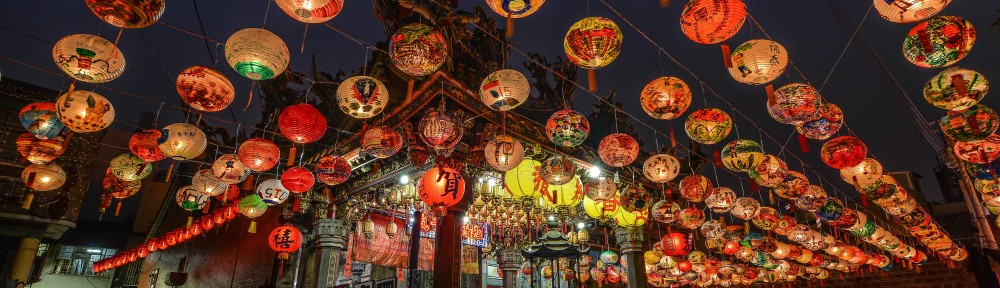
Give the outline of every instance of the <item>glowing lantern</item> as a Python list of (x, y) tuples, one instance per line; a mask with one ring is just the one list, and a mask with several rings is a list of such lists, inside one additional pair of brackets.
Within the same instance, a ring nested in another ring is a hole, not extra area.
[(541, 163), (537, 161), (529, 159), (525, 159), (515, 168), (506, 172), (504, 178), (504, 184), (514, 199), (523, 200), (527, 200), (536, 199), (540, 194), (540, 187), (541, 179), (539, 174)]
[(183, 101), (194, 109), (206, 112), (217, 112), (228, 107), (234, 99), (235, 95), (235, 91), (233, 86), (229, 79), (219, 71), (205, 66), (193, 66), (181, 72), (176, 81), (176, 88)]
[(191, 211), (200, 210), (204, 208), (211, 196), (204, 195), (197, 189), (190, 185), (180, 188), (174, 197), (177, 205), (186, 210)]
[(207, 146), (207, 140), (205, 134), (195, 126), (187, 123), (175, 123), (165, 127), (161, 130), (165, 136), (160, 139), (159, 147), (162, 152), (169, 157), (176, 160), (188, 160), (200, 156)]
[(262, 138), (252, 138), (243, 142), (238, 149), (237, 154), (241, 163), (250, 170), (259, 172), (268, 170), (277, 165), (280, 157), (280, 150), (272, 141)]
[(590, 127), (589, 122), (585, 116), (573, 110), (566, 109), (555, 112), (547, 121), (546, 126), (546, 134), (551, 141), (558, 146), (563, 147), (574, 147), (580, 145), (587, 137), (590, 131)]
[(839, 171), (841, 176), (844, 181), (855, 185), (860, 188), (868, 187), (876, 182), (882, 174), (883, 170), (881, 164), (873, 158), (865, 158), (857, 165), (850, 167), (843, 168)]
[(679, 182), (681, 196), (692, 202), (702, 202), (710, 191), (713, 185), (709, 179), (701, 175), (693, 174), (685, 177)]
[(99, 94), (83, 90), (73, 90), (72, 92), (61, 95), (56, 102), (57, 113), (60, 121), (73, 132), (83, 133), (100, 131), (106, 128), (111, 124), (115, 117), (115, 111), (110, 101)]
[(251, 195), (244, 196), (237, 205), (237, 208), (241, 214), (251, 219), (251, 221), (248, 232), (252, 233), (256, 233), (256, 222), (252, 220), (264, 214), (269, 206), (256, 194), (249, 194)]
[(285, 71), (288, 65), (290, 56), (287, 46), (281, 38), (268, 30), (257, 28), (246, 28), (232, 34), (225, 44), (225, 58), (232, 68), (241, 75), (252, 80), (266, 80), (271, 79)]
[(136, 156), (130, 153), (124, 153), (112, 159), (110, 163), (110, 169), (115, 176), (125, 181), (137, 181), (143, 179), (149, 175), (153, 169), (143, 160)]
[(1000, 135), (992, 134), (982, 140), (975, 140), (966, 142), (958, 141), (954, 143), (953, 151), (958, 158), (964, 161), (979, 164), (987, 164), (1000, 157)]
[(676, 221), (677, 220), (680, 209), (679, 205), (675, 202), (665, 200), (661, 200), (653, 204), (651, 208), (651, 215), (655, 221), (668, 224)]
[(682, 256), (688, 253), (687, 240), (683, 233), (672, 232), (662, 237), (660, 243), (664, 253), (668, 256)]
[(706, 108), (693, 111), (688, 117), (685, 122), (685, 130), (691, 140), (703, 144), (715, 144), (726, 138), (729, 134), (733, 126), (733, 122), (729, 114), (722, 110), (717, 108)]
[(774, 187), (783, 182), (789, 169), (785, 163), (785, 162), (775, 156), (769, 154), (765, 154), (760, 163), (753, 170), (749, 171), (749, 174), (754, 180), (758, 184), (765, 187)]
[(795, 199), (795, 205), (800, 209), (810, 212), (815, 212), (823, 205), (827, 202), (828, 197), (826, 193), (823, 189), (818, 186), (814, 185), (808, 185), (803, 194)]
[(818, 140), (824, 140), (832, 136), (837, 133), (842, 125), (844, 120), (842, 110), (833, 103), (825, 102), (820, 107), (818, 112), (815, 116), (796, 126), (796, 130), (806, 138)]
[(865, 157), (868, 152), (864, 143), (860, 140), (852, 136), (840, 136), (827, 141), (822, 147), (820, 154), (824, 163), (833, 168), (837, 169), (841, 169), (858, 165)]
[(603, 17), (587, 17), (573, 24), (565, 35), (563, 47), (567, 55), (568, 60), (585, 69), (595, 69), (603, 67), (614, 61), (618, 56), (621, 51), (622, 37), (622, 32), (618, 26), (611, 20)]
[(954, 140), (959, 141), (965, 141), (982, 140), (997, 130), (1000, 125), (1000, 119), (994, 111), (988, 107), (982, 104), (976, 104), (968, 109), (961, 111), (950, 111), (940, 119), (940, 126), (945, 135)]
[(382, 82), (372, 77), (366, 76), (354, 76), (343, 81), (338, 88), (336, 92), (336, 98), (338, 105), (343, 112), (348, 115), (355, 118), (365, 119), (370, 118), (381, 113), (388, 103), (388, 90)]
[[(524, 160), (524, 149), (521, 142), (508, 135), (499, 134), (486, 144), (483, 150), (485, 155), (486, 161), (490, 166), (499, 171), (505, 172), (515, 168)], [(559, 185), (569, 181), (568, 176), (563, 183), (549, 183)]]
[(796, 228), (797, 222), (793, 217), (785, 215), (780, 216), (776, 227), (772, 231), (779, 235), (786, 235)]
[(29, 133), (25, 133), (16, 138), (17, 151), (29, 162), (35, 164), (42, 164), (50, 162), (62, 155), (65, 151), (66, 145), (64, 137), (58, 136), (52, 138), (40, 139)]
[(627, 134), (621, 133), (614, 133), (603, 138), (599, 145), (598, 150), (599, 155), (603, 162), (613, 167), (622, 167), (630, 164), (637, 158), (639, 149), (637, 141)]
[(361, 140), (361, 148), (368, 154), (380, 159), (384, 159), (393, 156), (402, 148), (403, 142), (402, 136), (397, 131), (386, 126), (377, 126), (369, 129), (365, 132)]
[(731, 59), (732, 67), (728, 68), (732, 77), (739, 82), (747, 84), (758, 85), (767, 83), (772, 81), (783, 73), (788, 63), (788, 56), (784, 47), (775, 41), (756, 39), (747, 41), (739, 46), (731, 52)]
[(733, 206), (737, 196), (732, 189), (725, 187), (718, 187), (713, 189), (706, 199), (705, 202), (706, 207), (710, 208), (713, 212), (720, 213), (728, 212)]
[[(324, 115), (317, 109), (311, 105), (306, 103), (301, 103), (288, 106), (280, 114), (278, 120), (279, 129), (286, 138), (296, 143), (311, 143), (320, 139), (325, 133), (327, 129), (327, 121)], [(294, 157), (293, 154), (288, 157)]]
[(430, 168), (425, 172), (418, 183), (417, 188), (420, 199), (435, 210), (438, 215), (442, 215), (448, 207), (454, 206), (462, 200), (466, 188), (463, 176), (455, 170), (444, 166)]
[(19, 113), (19, 121), (26, 130), (40, 139), (45, 139), (54, 138), (62, 134), (65, 125), (59, 119), (58, 113), (54, 102), (36, 102), (28, 105), (22, 108)]
[(432, 109), (427, 112), (419, 122), (418, 129), (420, 138), (429, 146), (437, 150), (445, 150), (453, 148), (461, 139), (464, 132), (462, 124), (460, 121), (450, 116), (445, 112), (444, 107), (437, 109)]
[(162, 134), (159, 130), (141, 130), (132, 135), (129, 141), (129, 148), (132, 153), (146, 162), (155, 162), (167, 158), (167, 155), (163, 153), (159, 147), (159, 138), (161, 138)]
[(449, 52), (446, 41), (441, 33), (427, 25), (418, 23), (414, 23), (401, 27), (391, 38), (389, 55), (394, 66), (402, 72), (410, 76), (418, 77), (430, 74), (438, 70), (448, 57)]
[(909, 23), (923, 20), (933, 16), (946, 7), (952, 0), (874, 0), (874, 5), (877, 12), (886, 20), (897, 23)]
[(100, 19), (114, 26), (122, 28), (144, 28), (153, 24), (158, 21), (164, 11), (165, 5), (165, 0), (143, 0), (121, 1), (87, 0), (84, 2), (90, 10)]
[(815, 117), (820, 110), (822, 100), (820, 95), (816, 89), (810, 85), (799, 83), (793, 83), (781, 87), (774, 92), (774, 97), (773, 101), (769, 100), (767, 104), (767, 109), (770, 115), (777, 121), (784, 124), (799, 125)]
[(668, 154), (658, 154), (647, 158), (643, 165), (643, 173), (647, 179), (656, 183), (664, 183), (673, 180), (680, 173), (680, 163), (676, 158)]
[(305, 23), (322, 23), (332, 19), (341, 12), (344, 4), (344, 0), (278, 0), (275, 1), (284, 12), (295, 20)]
[(317, 163), (314, 171), (315, 173), (315, 178), (328, 185), (337, 185), (346, 182), (352, 174), (352, 166), (349, 161), (342, 157), (334, 155), (326, 155), (317, 160)]
[(705, 219), (705, 215), (703, 211), (696, 207), (693, 206), (682, 209), (679, 213), (679, 223), (681, 227), (688, 229), (695, 229), (699, 227), (704, 223)]
[(757, 166), (761, 164), (764, 159), (763, 149), (757, 142), (745, 139), (736, 139), (724, 146), (721, 152), (721, 157), (723, 166), (730, 170), (738, 172), (749, 172), (754, 171)]
[(586, 195), (592, 199), (597, 200), (607, 200), (617, 196), (618, 189), (613, 178), (598, 176), (600, 177), (591, 178), (587, 181), (584, 187)]
[(686, 37), (697, 43), (704, 44), (713, 44), (718, 43), (730, 38), (739, 32), (745, 20), (747, 14), (745, 4), (740, 0), (725, 0), (721, 1), (709, 0), (691, 0), (684, 7), (680, 18), (681, 28)]
[[(701, 235), (710, 240), (719, 240), (724, 236), (725, 230), (720, 221), (712, 219), (714, 220), (709, 220), (702, 224), (699, 230), (701, 233)], [(714, 243), (718, 243), (719, 242), (711, 241)]]
[(282, 181), (275, 179), (268, 179), (259, 184), (256, 189), (256, 195), (265, 203), (269, 206), (279, 205), (288, 199), (290, 192), (282, 185)]
[(640, 102), (644, 111), (652, 117), (661, 120), (671, 120), (680, 116), (689, 108), (692, 98), (692, 94), (687, 84), (678, 78), (672, 77), (661, 77), (649, 82), (642, 90), (640, 96)]
[(545, 185), (543, 191), (541, 192), (543, 205), (553, 208), (561, 214), (565, 214), (569, 212), (575, 212), (576, 206), (580, 203), (583, 198), (582, 188), (582, 184), (578, 177), (570, 177), (571, 180), (564, 184), (560, 185)]
[(304, 241), (300, 231), (293, 226), (287, 224), (285, 225), (279, 226), (272, 230), (268, 237), (268, 243), (272, 250), (278, 253), (278, 258), (283, 261), (289, 259), (289, 254), (298, 251)]
[(923, 90), (925, 100), (936, 107), (947, 110), (958, 111), (967, 109), (978, 103), (986, 94), (989, 88), (989, 82), (983, 75), (976, 71), (957, 67), (953, 67), (940, 72), (926, 83)]
[(141, 186), (141, 181), (125, 181), (111, 174), (109, 169), (105, 177), (102, 182), (103, 187), (110, 196), (117, 199), (123, 199), (129, 197), (138, 193)]
[(787, 171), (784, 180), (778, 185), (774, 187), (772, 191), (781, 198), (790, 199), (794, 199), (805, 192), (806, 187), (809, 183), (807, 178), (802, 173), (794, 171)]
[(755, 199), (747, 197), (740, 197), (735, 200), (735, 203), (730, 211), (731, 214), (736, 217), (743, 220), (750, 220), (757, 216), (762, 205)]
[(633, 212), (629, 212), (622, 209), (618, 214), (614, 216), (615, 224), (622, 227), (632, 228), (637, 227), (644, 225), (647, 219), (648, 215), (648, 210), (641, 210)]
[(585, 196), (582, 201), (583, 210), (588, 217), (601, 221), (605, 221), (613, 218), (623, 211), (619, 205), (617, 197), (607, 200), (594, 200), (589, 197)]
[(53, 60), (62, 71), (77, 80), (92, 83), (102, 83), (114, 80), (124, 72), (125, 60), (120, 50), (111, 42), (99, 36), (84, 34), (74, 34), (61, 38), (54, 46), (52, 52)]
[(214, 196), (219, 195), (226, 191), (229, 185), (215, 177), (210, 169), (203, 169), (196, 173), (192, 178), (192, 186), (201, 193), (208, 196)]
[(903, 43), (903, 54), (905, 58), (915, 65), (926, 68), (940, 68), (949, 66), (961, 60), (968, 54), (976, 40), (976, 33), (972, 23), (963, 18), (955, 16), (937, 16), (920, 23), (913, 27), (909, 32)]
[(522, 18), (530, 15), (535, 12), (544, 4), (545, 0), (487, 0), (486, 3), (491, 10), (501, 16), (511, 18)]
[(233, 154), (225, 154), (215, 160), (211, 168), (214, 176), (218, 179), (228, 184), (236, 184), (245, 180), (252, 171), (244, 166), (237, 156)]
[(651, 197), (647, 191), (639, 185), (631, 185), (622, 191), (619, 199), (621, 207), (628, 212), (634, 212), (642, 210), (647, 210)]
[(777, 227), (779, 220), (778, 213), (776, 209), (769, 207), (764, 206), (759, 209), (758, 213), (759, 214), (752, 219), (752, 223), (759, 228), (766, 231), (770, 231)]
[(285, 171), (280, 175), (281, 184), (292, 193), (302, 193), (311, 189), (315, 183), (315, 178), (311, 171), (301, 166), (295, 166), (297, 167), (292, 167)]
[(540, 175), (545, 182), (551, 185), (562, 185), (570, 182), (574, 178), (576, 170), (576, 166), (571, 159), (557, 155), (555, 155), (542, 162), (540, 169)]
[(480, 86), (480, 93), (481, 101), (488, 107), (496, 111), (509, 111), (524, 103), (527, 99), (531, 90), (530, 84), (525, 76), (521, 73), (515, 70), (509, 69), (504, 69), (492, 73), (485, 78)]

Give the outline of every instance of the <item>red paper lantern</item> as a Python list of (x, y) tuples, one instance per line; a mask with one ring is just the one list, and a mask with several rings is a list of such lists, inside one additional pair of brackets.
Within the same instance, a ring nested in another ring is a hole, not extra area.
[(661, 246), (664, 253), (668, 256), (681, 256), (687, 254), (687, 240), (685, 235), (681, 233), (673, 232), (662, 237), (661, 242)]
[[(261, 138), (252, 138), (243, 142), (238, 149), (237, 154), (240, 161), (246, 167), (251, 170), (259, 172), (271, 169), (279, 162), (280, 156), (280, 150), (272, 141)], [(289, 156), (294, 158), (294, 155)]]
[(682, 272), (687, 272), (691, 270), (693, 265), (692, 264), (690, 261), (686, 260), (682, 260), (677, 262), (677, 269), (681, 271)]
[(212, 215), (206, 215), (202, 216), (199, 223), (203, 231), (209, 231), (213, 229), (216, 223), (215, 222), (215, 217)]
[(66, 145), (64, 137), (60, 136), (44, 139), (40, 139), (29, 133), (23, 133), (16, 139), (17, 150), (25, 159), (34, 164), (42, 164), (50, 162), (62, 155), (65, 151)]
[(384, 159), (392, 156), (398, 152), (401, 149), (404, 142), (400, 133), (386, 126), (376, 126), (365, 131), (361, 140), (361, 147), (364, 152), (377, 158)]
[(169, 156), (163, 153), (159, 146), (159, 140), (163, 133), (159, 130), (142, 130), (132, 135), (128, 145), (131, 152), (141, 159), (147, 162), (153, 162), (165, 159)]
[(425, 172), (419, 182), (417, 187), (420, 199), (433, 208), (438, 215), (443, 215), (447, 208), (458, 204), (463, 198), (465, 191), (465, 182), (463, 176), (455, 170), (448, 167), (441, 166), (431, 168)]
[(351, 165), (345, 158), (334, 155), (327, 155), (320, 158), (317, 162), (315, 169), (315, 175), (318, 180), (328, 185), (337, 185), (343, 183), (348, 180), (351, 175), (352, 169)]
[(268, 238), (268, 244), (270, 245), (271, 249), (278, 253), (278, 258), (282, 260), (287, 260), (290, 253), (297, 251), (301, 246), (303, 241), (301, 232), (293, 226), (287, 224), (275, 228), (270, 234)]
[(839, 136), (828, 141), (822, 146), (821, 153), (821, 157), (824, 163), (833, 168), (837, 169), (841, 169), (849, 167), (853, 167), (861, 163), (864, 159), (868, 152), (864, 143), (860, 140), (852, 136)]
[(327, 121), (324, 115), (317, 109), (311, 105), (306, 103), (301, 103), (286, 107), (279, 116), (278, 123), (279, 129), (284, 136), (295, 143), (311, 143), (320, 139), (325, 133), (327, 129)]
[(692, 0), (685, 5), (681, 15), (681, 28), (684, 34), (693, 41), (702, 44), (713, 44), (718, 43), (730, 38), (739, 32), (745, 20), (747, 14), (745, 4), (740, 0)]
[(956, 156), (964, 161), (979, 164), (987, 164), (997, 159), (1000, 154), (1000, 135), (992, 134), (981, 140), (975, 140), (966, 142), (960, 141), (955, 142), (953, 151)]
[(630, 164), (637, 158), (639, 149), (638, 144), (635, 139), (627, 134), (621, 133), (616, 133), (606, 136), (600, 143), (598, 149), (599, 155), (603, 162), (613, 167), (622, 167)]
[(241, 191), (237, 185), (228, 185), (226, 191), (218, 195), (213, 196), (218, 200), (224, 202), (229, 202), (238, 201)]
[(723, 246), (722, 253), (728, 255), (733, 255), (738, 252), (739, 248), (741, 247), (739, 243), (737, 242), (731, 241), (727, 241)]
[(281, 184), (290, 192), (295, 193), (302, 193), (311, 189), (315, 183), (315, 178), (311, 171), (301, 166), (298, 166), (287, 169), (280, 177)]

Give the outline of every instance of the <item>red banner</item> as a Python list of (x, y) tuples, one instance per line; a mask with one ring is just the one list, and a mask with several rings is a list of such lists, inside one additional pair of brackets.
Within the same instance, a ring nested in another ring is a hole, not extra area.
[[(399, 268), (407, 268), (409, 259), (409, 237), (405, 230), (407, 226), (406, 220), (375, 213), (370, 213), (364, 218), (371, 219), (374, 224), (373, 232), (371, 237), (355, 237), (352, 257), (354, 261), (360, 261), (385, 266)], [(434, 245), (431, 239), (420, 239), (420, 248), (418, 270), (428, 270), (432, 269)], [(386, 235), (385, 228), (389, 221), (395, 222), (398, 228), (393, 238)]]

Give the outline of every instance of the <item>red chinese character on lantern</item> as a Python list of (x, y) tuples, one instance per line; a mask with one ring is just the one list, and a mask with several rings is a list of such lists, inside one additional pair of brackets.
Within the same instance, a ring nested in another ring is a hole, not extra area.
[(298, 229), (290, 225), (283, 225), (273, 229), (269, 236), (268, 241), (271, 249), (279, 253), (278, 256), (280, 260), (287, 260), (290, 253), (297, 251), (302, 246), (302, 234)]

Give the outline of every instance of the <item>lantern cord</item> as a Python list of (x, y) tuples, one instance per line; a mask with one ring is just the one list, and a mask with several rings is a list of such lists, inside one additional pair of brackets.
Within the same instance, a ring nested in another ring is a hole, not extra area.
[(862, 26), (865, 22), (875, 5), (872, 5), (858, 24), (848, 41), (840, 53), (837, 59), (824, 79), (820, 86), (817, 90), (817, 93), (823, 92), (822, 91), (828, 82), (828, 81), (838, 66), (838, 65), (855, 39), (859, 32)]
[(364, 56), (365, 58), (363, 65), (364, 68), (363, 69), (362, 75), (368, 76), (368, 70), (369, 54), (369, 50), (370, 50), (368, 46), (364, 46), (365, 50)]
[[(202, 36), (207, 35), (205, 31), (202, 19), (200, 14), (200, 10), (197, 4), (198, 0), (192, 0), (196, 16)], [(213, 63), (217, 63), (217, 58), (216, 58), (210, 45), (209, 45), (207, 37), (202, 37), (210, 58)]]
[(267, 7), (266, 7), (263, 19), (263, 22), (261, 27), (262, 29), (266, 29), (266, 25), (268, 18), (269, 11), (271, 7), (271, 3), (274, 1), (267, 0), (263, 0), (267, 2)]
[(305, 26), (303, 34), (302, 39), (300, 46), (300, 54), (304, 53), (304, 47), (306, 40), (307, 35), (309, 26), (309, 23), (306, 23)]

